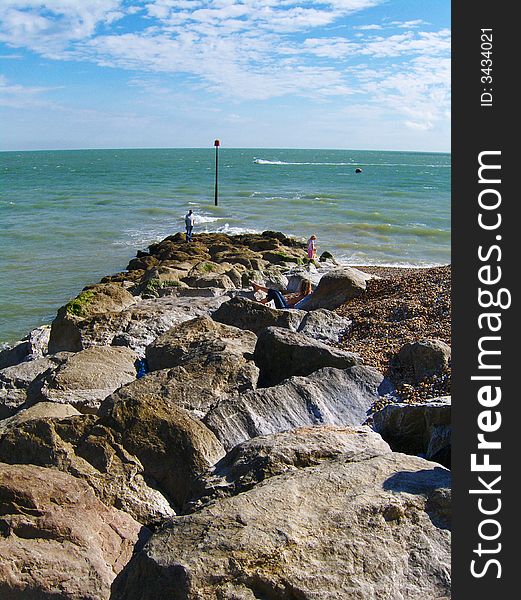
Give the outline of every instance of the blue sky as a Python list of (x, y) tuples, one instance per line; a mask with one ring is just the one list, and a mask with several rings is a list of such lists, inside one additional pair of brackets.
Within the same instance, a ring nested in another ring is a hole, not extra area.
[(0, 150), (147, 147), (209, 147), (218, 136), (227, 147), (333, 148), (435, 151), (450, 151), (450, 0), (47, 0), (0, 0)]

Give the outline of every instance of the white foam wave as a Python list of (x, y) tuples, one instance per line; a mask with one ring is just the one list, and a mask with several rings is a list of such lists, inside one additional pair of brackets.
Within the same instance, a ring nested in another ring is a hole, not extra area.
[(231, 226), (227, 222), (222, 226), (212, 231), (219, 233), (225, 233), (231, 235), (249, 233), (260, 233), (260, 230), (256, 229)]
[(451, 164), (427, 164), (393, 163), (369, 163), (347, 162), (300, 162), (278, 161), (274, 161), (263, 159), (254, 159), (254, 164), (265, 165), (305, 165), (328, 166), (392, 166), (405, 167), (426, 168), (424, 167), (433, 168), (451, 168)]
[(196, 215), (195, 218), (195, 225), (209, 223), (217, 221), (221, 218), (220, 217), (202, 216)]
[(254, 164), (265, 165), (316, 165), (320, 166), (324, 165), (337, 166), (353, 166), (358, 163), (334, 162), (297, 162), (277, 161), (273, 161), (262, 159), (254, 159)]

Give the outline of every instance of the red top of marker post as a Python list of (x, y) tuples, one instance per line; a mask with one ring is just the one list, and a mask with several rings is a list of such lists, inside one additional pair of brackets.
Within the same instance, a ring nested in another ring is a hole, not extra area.
[(216, 139), (214, 142), (214, 146), (217, 147), (221, 146), (220, 145), (220, 140)]

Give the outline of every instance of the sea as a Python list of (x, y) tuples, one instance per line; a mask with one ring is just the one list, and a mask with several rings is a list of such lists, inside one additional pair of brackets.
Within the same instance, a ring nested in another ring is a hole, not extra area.
[[(190, 207), (195, 213), (195, 232), (241, 233), (277, 230), (305, 241), (312, 233), (317, 236), (318, 254), (328, 250), (341, 262), (351, 265), (429, 266), (450, 264), (451, 217), (451, 155), (447, 153), (389, 152), (376, 151), (287, 149), (229, 149), (223, 146), (218, 149), (142, 149), (0, 152), (0, 344), (15, 342), (34, 328), (51, 322), (59, 307), (78, 294), (85, 285), (99, 281), (102, 276), (124, 270), (129, 260), (148, 245), (184, 228), (184, 216)], [(218, 169), (218, 203), (215, 207), (216, 157)]]

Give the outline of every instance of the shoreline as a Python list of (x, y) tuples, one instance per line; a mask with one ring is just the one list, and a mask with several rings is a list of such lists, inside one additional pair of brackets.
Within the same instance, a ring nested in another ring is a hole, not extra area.
[[(341, 259), (337, 259), (338, 266), (355, 268), (365, 272), (368, 274), (383, 277), (412, 274), (434, 268), (441, 267), (450, 266), (450, 264), (414, 265), (372, 264), (365, 263), (364, 265), (355, 264)], [(42, 316), (39, 322), (10, 340), (0, 340), (0, 352), (10, 348), (21, 341), (35, 329), (46, 326), (50, 326), (55, 315), (49, 320), (44, 321)], [(231, 237), (245, 235), (259, 235), (263, 232), (247, 232), (228, 234), (224, 232), (215, 231), (205, 231), (202, 235), (219, 235), (223, 234)], [(304, 238), (291, 235), (287, 236), (300, 243), (304, 243)], [(150, 245), (158, 244), (170, 235), (164, 238), (156, 238), (151, 241)], [(143, 250), (134, 250), (139, 254)], [(106, 274), (101, 277), (108, 277), (111, 275)], [(93, 285), (93, 283), (85, 283), (84, 285)], [(325, 263), (318, 263), (320, 267)], [(56, 312), (60, 306), (56, 306)], [(77, 293), (82, 290), (80, 287)], [(182, 235), (179, 231), (177, 235)], [(127, 259), (130, 261), (132, 256)], [(70, 299), (75, 298), (72, 295)]]

